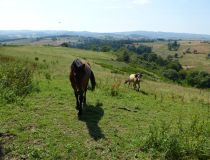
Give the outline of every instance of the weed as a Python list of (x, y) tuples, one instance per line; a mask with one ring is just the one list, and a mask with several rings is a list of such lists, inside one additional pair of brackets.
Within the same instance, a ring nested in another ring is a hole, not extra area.
[(39, 57), (35, 57), (35, 61), (38, 61), (39, 59)]
[(23, 63), (15, 62), (17, 63), (9, 64), (5, 64), (1, 66), (0, 75), (0, 87), (1, 91), (0, 95), (2, 99), (6, 100), (6, 102), (11, 103), (16, 101), (17, 99), (17, 97), (24, 97), (28, 94), (32, 92), (33, 87), (32, 82), (33, 75), (33, 71), (30, 67), (29, 65)]
[(209, 147), (206, 147), (210, 144), (209, 137), (209, 132), (207, 129), (210, 123), (206, 120), (201, 121), (199, 117), (193, 117), (190, 124), (185, 124), (185, 127), (183, 124), (185, 123), (180, 119), (174, 126), (170, 123), (161, 122), (161, 125), (158, 125), (158, 123), (154, 123), (154, 124), (150, 126), (149, 133), (149, 134), (145, 143), (141, 149), (141, 150), (146, 151), (153, 150), (157, 151), (157, 154), (161, 155), (160, 153), (164, 154), (164, 158), (167, 159), (186, 159), (184, 158), (209, 159), (210, 157), (210, 151)]
[(119, 91), (120, 83), (122, 82), (117, 82), (119, 83), (114, 83), (111, 88), (111, 96), (118, 96), (119, 95)]
[(47, 73), (46, 71), (45, 76), (46, 80), (50, 81), (52, 79), (50, 73)]

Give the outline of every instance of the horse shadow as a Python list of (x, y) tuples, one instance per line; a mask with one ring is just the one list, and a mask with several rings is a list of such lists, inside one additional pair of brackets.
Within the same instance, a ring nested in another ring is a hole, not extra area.
[(1, 143), (0, 144), (0, 160), (3, 159), (4, 156), (3, 151), (3, 147)]
[(150, 94), (142, 90), (138, 91), (144, 95), (148, 95)]
[(78, 117), (80, 121), (82, 121), (86, 123), (90, 136), (96, 141), (100, 139), (105, 138), (105, 136), (102, 131), (100, 127), (98, 125), (99, 121), (100, 121), (104, 114), (104, 111), (102, 107), (100, 107), (104, 105), (103, 104), (99, 102), (97, 102), (95, 106), (93, 105), (86, 105), (84, 111), (82, 115)]
[(3, 144), (7, 143), (11, 141), (12, 141), (12, 140), (16, 135), (13, 134), (8, 132), (4, 133), (0, 132), (0, 139), (1, 137), (0, 146), (0, 160), (3, 160), (5, 155), (3, 154), (5, 154), (4, 151)]

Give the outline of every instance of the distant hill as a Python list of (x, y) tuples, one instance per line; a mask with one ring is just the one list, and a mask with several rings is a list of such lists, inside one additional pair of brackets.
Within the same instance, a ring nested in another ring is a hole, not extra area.
[(0, 30), (0, 42), (3, 42), (17, 39), (28, 38), (33, 38), (50, 37), (69, 36), (77, 36), (92, 37), (106, 39), (140, 39), (144, 38), (149, 39), (173, 39), (194, 40), (210, 40), (210, 35), (204, 34), (199, 34), (183, 33), (163, 32), (142, 31), (123, 32), (103, 33), (91, 32), (83, 31), (79, 32), (75, 31), (67, 31), (57, 30), (59, 31), (53, 30), (34, 31), (28, 30)]

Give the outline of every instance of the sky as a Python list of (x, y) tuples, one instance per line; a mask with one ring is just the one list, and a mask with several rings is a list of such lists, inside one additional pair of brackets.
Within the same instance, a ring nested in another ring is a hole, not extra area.
[(103, 32), (113, 32), (136, 31), (151, 31), (174, 32), (185, 33), (210, 34), (210, 0), (0, 0), (0, 30), (57, 30), (80, 31)]

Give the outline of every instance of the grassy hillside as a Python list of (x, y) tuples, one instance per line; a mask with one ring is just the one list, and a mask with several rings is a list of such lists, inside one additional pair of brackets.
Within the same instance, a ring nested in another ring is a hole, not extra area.
[[(115, 61), (115, 56), (110, 53), (102, 53), (57, 47), (35, 46), (17, 46), (15, 47), (0, 47), (0, 56), (11, 56), (16, 60), (27, 61), (31, 63), (37, 63), (38, 67), (36, 68), (33, 80), (38, 82), (40, 92), (34, 92), (27, 96), (24, 100), (9, 104), (0, 101), (0, 159), (111, 159), (196, 159), (201, 158), (206, 159), (210, 158), (209, 152), (210, 140), (210, 94), (209, 90), (200, 90), (192, 88), (188, 88), (158, 81), (153, 81), (143, 78), (141, 85), (141, 91), (137, 92), (123, 84), (124, 80), (128, 77), (129, 73), (133, 68), (127, 64)], [(80, 57), (89, 61), (95, 74), (97, 85), (95, 92), (87, 91), (87, 105), (84, 115), (78, 119), (75, 107), (75, 100), (73, 92), (68, 79), (69, 69), (69, 65), (76, 57)], [(144, 70), (141, 68), (136, 68), (136, 70)], [(125, 73), (125, 68), (129, 69)], [(151, 77), (149, 72), (147, 77)]]
[[(210, 52), (210, 44), (208, 43), (203, 43), (200, 41), (179, 41), (180, 45), (180, 49), (179, 47), (178, 51), (169, 51), (168, 48), (167, 43), (169, 42), (163, 42), (147, 43), (148, 45), (153, 47), (153, 52), (165, 58), (169, 55), (173, 56), (177, 53), (179, 58), (178, 58), (180, 62), (185, 69), (188, 65), (188, 69), (199, 70), (210, 72), (209, 67), (210, 69), (210, 59), (207, 59), (207, 57)], [(192, 53), (190, 53), (182, 54), (189, 48)], [(196, 50), (197, 50), (198, 54), (194, 54), (193, 51)]]

